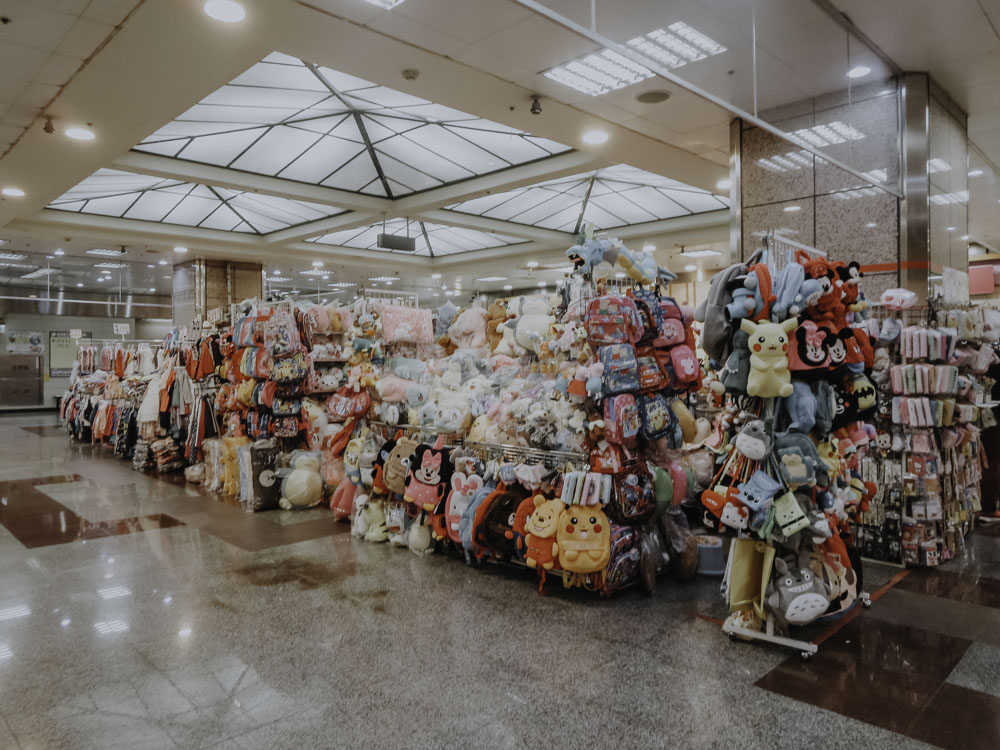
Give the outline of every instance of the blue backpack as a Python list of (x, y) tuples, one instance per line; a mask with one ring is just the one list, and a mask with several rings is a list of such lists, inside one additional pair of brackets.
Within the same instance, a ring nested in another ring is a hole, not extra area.
[(604, 367), (603, 376), (603, 387), (605, 395), (610, 395), (638, 391), (640, 386), (637, 362), (634, 349), (631, 344), (615, 344), (599, 348), (599, 358)]
[(484, 486), (476, 493), (463, 512), (460, 522), (459, 531), (459, 535), (463, 546), (468, 554), (474, 550), (473, 536), (475, 515), (478, 508), (489, 495), (496, 491), (497, 487), (495, 483), (491, 483), (488, 485)]

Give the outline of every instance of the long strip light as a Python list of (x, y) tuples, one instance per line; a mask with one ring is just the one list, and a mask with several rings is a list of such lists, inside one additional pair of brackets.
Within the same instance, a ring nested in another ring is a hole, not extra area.
[(94, 268), (119, 269), (128, 268), (130, 264), (121, 262), (105, 261), (94, 265)]
[(100, 248), (94, 248), (84, 251), (89, 255), (112, 257), (120, 257), (128, 252), (122, 249)]
[(638, 52), (651, 59), (670, 68), (677, 68), (725, 52), (727, 48), (694, 28), (682, 22), (676, 22), (663, 29), (656, 29), (641, 36), (628, 40), (627, 44)]
[(654, 76), (654, 72), (611, 50), (605, 49), (600, 52), (590, 54), (582, 58), (553, 68), (543, 74), (547, 78), (586, 94), (596, 96), (631, 85)]
[(700, 250), (685, 250), (680, 253), (682, 256), (691, 258), (708, 257), (713, 257), (721, 255), (721, 252), (713, 249), (704, 249)]
[(13, 252), (0, 252), (0, 259), (7, 260), (23, 260), (27, 258), (27, 256), (25, 253)]
[(58, 269), (50, 268), (39, 268), (39, 269), (23, 275), (19, 278), (24, 279), (34, 279), (44, 277), (54, 273), (57, 273)]

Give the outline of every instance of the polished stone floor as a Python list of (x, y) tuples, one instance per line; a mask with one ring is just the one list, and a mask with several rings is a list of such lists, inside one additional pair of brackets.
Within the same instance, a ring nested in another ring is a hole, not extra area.
[(194, 487), (137, 473), (106, 449), (70, 443), (51, 415), (0, 417), (0, 748), (372, 748), (527, 747), (840, 748), (1000, 748), (1000, 536), (990, 530), (972, 535), (968, 557), (933, 572), (866, 567), (866, 588), (876, 593), (875, 604), (812, 633), (823, 645), (808, 663), (788, 651), (730, 641), (718, 630), (723, 608), (716, 578), (681, 585), (664, 579), (653, 598), (632, 590), (610, 601), (556, 591), (539, 597), (530, 580), (515, 573), (474, 570), (449, 557), (417, 558), (409, 552), (356, 541), (323, 510), (247, 514)]

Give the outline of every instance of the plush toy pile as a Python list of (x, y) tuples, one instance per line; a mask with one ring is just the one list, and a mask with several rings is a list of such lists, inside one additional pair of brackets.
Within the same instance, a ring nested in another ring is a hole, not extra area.
[(714, 278), (707, 298), (696, 314), (704, 324), (701, 344), (716, 368), (726, 392), (725, 409), (717, 418), (722, 436), (717, 474), (701, 498), (708, 527), (736, 534), (726, 581), (732, 624), (757, 632), (769, 618), (778, 625), (803, 624), (851, 605), (860, 592), (860, 564), (850, 541), (850, 522), (875, 497), (877, 472), (869, 447), (874, 442), (875, 388), (869, 376), (876, 361), (866, 326), (867, 304), (858, 285), (861, 274), (857, 263), (840, 263), (801, 253), (779, 265), (764, 254), (757, 263), (732, 265)]

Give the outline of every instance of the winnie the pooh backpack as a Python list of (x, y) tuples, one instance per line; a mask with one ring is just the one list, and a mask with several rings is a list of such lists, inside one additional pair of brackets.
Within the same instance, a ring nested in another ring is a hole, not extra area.
[(558, 566), (558, 544), (556, 539), (560, 516), (565, 507), (559, 499), (547, 499), (541, 495), (535, 495), (532, 501), (534, 507), (525, 524), (526, 535), (525, 540), (525, 561), (528, 567), (550, 570)]

